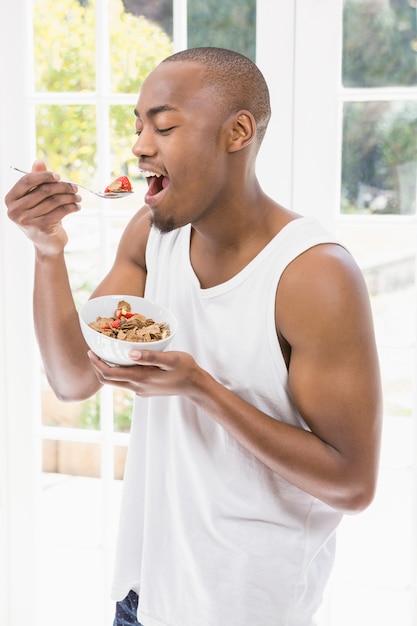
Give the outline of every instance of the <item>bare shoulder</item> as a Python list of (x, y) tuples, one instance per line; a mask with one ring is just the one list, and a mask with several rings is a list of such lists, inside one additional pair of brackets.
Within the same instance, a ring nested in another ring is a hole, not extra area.
[(341, 245), (331, 243), (317, 245), (307, 250), (291, 262), (284, 272), (278, 289), (276, 309), (277, 325), (283, 335), (290, 345), (294, 345), (300, 337), (306, 338), (311, 331), (311, 341), (316, 336), (321, 339), (324, 332), (330, 340), (332, 331), (340, 334), (343, 329), (347, 331), (349, 325), (354, 325), (356, 333), (361, 326), (364, 332), (368, 332), (372, 326), (369, 298), (364, 278), (356, 262), (348, 251)]

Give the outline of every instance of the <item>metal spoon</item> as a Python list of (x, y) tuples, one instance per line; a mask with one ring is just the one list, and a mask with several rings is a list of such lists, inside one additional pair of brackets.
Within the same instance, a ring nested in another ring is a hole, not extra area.
[[(72, 184), (82, 188), (92, 194), (97, 196), (101, 198), (111, 199), (115, 199), (125, 197), (133, 193), (132, 191), (118, 192), (107, 192), (109, 193), (99, 192), (95, 191), (80, 183), (62, 179), (58, 182), (63, 182)], [(25, 171), (14, 166), (10, 166), (10, 168), (23, 174), (27, 174), (30, 172)]]

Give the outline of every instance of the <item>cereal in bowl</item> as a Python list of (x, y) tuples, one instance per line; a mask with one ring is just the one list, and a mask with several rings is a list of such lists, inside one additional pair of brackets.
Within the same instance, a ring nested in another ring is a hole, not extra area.
[(96, 321), (89, 323), (91, 328), (109, 337), (131, 342), (149, 342), (158, 341), (164, 339), (170, 335), (170, 330), (169, 325), (165, 322), (157, 322), (139, 313), (135, 313), (131, 311), (131, 305), (127, 302), (123, 300), (119, 302), (114, 317), (98, 317)]

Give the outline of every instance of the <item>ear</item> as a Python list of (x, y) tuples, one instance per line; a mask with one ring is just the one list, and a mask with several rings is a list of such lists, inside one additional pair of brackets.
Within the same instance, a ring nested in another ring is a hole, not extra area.
[(236, 152), (248, 146), (254, 140), (256, 133), (256, 123), (254, 117), (249, 111), (243, 110), (235, 114), (229, 118), (228, 151), (231, 152)]

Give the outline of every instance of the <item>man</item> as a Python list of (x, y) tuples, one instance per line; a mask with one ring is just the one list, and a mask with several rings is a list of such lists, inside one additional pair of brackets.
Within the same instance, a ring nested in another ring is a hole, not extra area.
[(88, 351), (80, 331), (63, 255), (67, 238), (61, 218), (79, 209), (77, 190), (39, 163), (15, 185), (6, 198), (10, 216), (27, 234), (36, 248), (34, 313), (36, 330), (48, 378), (59, 399), (80, 400), (94, 394), (103, 383), (134, 390), (136, 397), (126, 474), (114, 587), (117, 610), (115, 625), (140, 623), (146, 626), (312, 626), (332, 564), (335, 530), (344, 512), (358, 512), (371, 503), (375, 489), (379, 453), (381, 397), (377, 358), (368, 295), (360, 272), (348, 252), (313, 219), (301, 217), (277, 204), (263, 192), (255, 175), (255, 159), (270, 117), (268, 88), (254, 63), (234, 52), (213, 48), (200, 48), (180, 52), (163, 61), (145, 80), (135, 109), (137, 140), (132, 150), (149, 182), (144, 207), (134, 216), (122, 236), (113, 267), (93, 294), (144, 295), (174, 310), (180, 326), (169, 351), (161, 354), (137, 349), (130, 354), (136, 367), (110, 367)]

